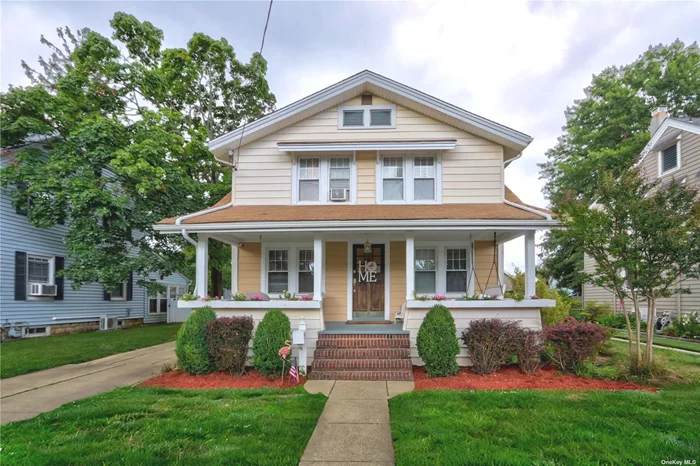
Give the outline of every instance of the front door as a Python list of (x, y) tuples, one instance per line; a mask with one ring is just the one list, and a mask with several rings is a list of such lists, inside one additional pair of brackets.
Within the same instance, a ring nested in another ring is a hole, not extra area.
[(353, 249), (353, 319), (372, 318), (383, 318), (385, 298), (384, 288), (385, 284), (385, 246), (381, 244), (371, 246), (371, 252), (366, 253), (362, 244), (354, 244)]

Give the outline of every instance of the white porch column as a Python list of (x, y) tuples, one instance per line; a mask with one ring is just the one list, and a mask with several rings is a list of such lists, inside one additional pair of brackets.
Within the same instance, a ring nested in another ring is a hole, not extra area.
[(525, 298), (528, 298), (536, 293), (536, 282), (535, 259), (535, 231), (529, 231), (525, 233)]
[(323, 268), (324, 261), (323, 257), (324, 253), (324, 240), (320, 237), (314, 237), (314, 272), (313, 270), (314, 285), (313, 300), (318, 301), (322, 300), (323, 292), (323, 276), (325, 272)]
[(234, 245), (231, 245), (231, 292), (234, 293), (238, 291), (238, 247)]
[(414, 271), (415, 263), (414, 259), (415, 247), (414, 236), (406, 236), (406, 300), (410, 300), (413, 299), (413, 293), (415, 289), (415, 281), (414, 283), (415, 276)]
[(208, 245), (209, 235), (199, 234), (198, 235), (196, 250), (196, 274), (195, 289), (194, 294), (202, 297), (208, 294)]

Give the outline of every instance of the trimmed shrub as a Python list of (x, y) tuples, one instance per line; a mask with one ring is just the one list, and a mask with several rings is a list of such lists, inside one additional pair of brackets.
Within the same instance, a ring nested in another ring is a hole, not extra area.
[[(598, 323), (604, 326), (617, 329), (626, 329), (626, 323), (624, 314), (604, 314), (598, 318)], [(631, 326), (633, 330), (636, 328), (636, 317), (633, 313), (629, 315)], [(641, 330), (646, 332), (646, 327), (647, 323), (643, 320), (641, 323)]]
[[(537, 279), (536, 284), (536, 295), (543, 299), (551, 299), (555, 300), (555, 307), (551, 308), (541, 308), (541, 319), (544, 326), (555, 324), (564, 320), (570, 313), (573, 300), (569, 297), (565, 297), (556, 290), (548, 287), (546, 282), (541, 279)], [(514, 272), (512, 283), (512, 295), (524, 296), (525, 290), (525, 277), (523, 272), (516, 268)]]
[(429, 377), (442, 377), (457, 374), (459, 369), (455, 358), (461, 349), (456, 334), (456, 326), (453, 318), (448, 308), (437, 303), (427, 313), (419, 329), (417, 336), (417, 351), (423, 361), (425, 369)]
[(508, 362), (511, 357), (517, 353), (519, 339), (521, 335), (521, 329), (517, 322), (498, 319), (483, 319), (470, 322), (469, 327), (463, 331), (462, 338), (472, 363), (472, 370), (478, 374), (490, 374)]
[(600, 325), (594, 323), (578, 322), (572, 317), (568, 317), (564, 322), (544, 329), (543, 336), (546, 342), (547, 354), (552, 362), (565, 372), (577, 372), (583, 363), (593, 358), (600, 350), (604, 344), (610, 337), (610, 330)]
[[(268, 376), (282, 375), (283, 366), (283, 362), (278, 353), (281, 347), (286, 345), (286, 341), (290, 340), (291, 332), (291, 324), (288, 316), (279, 310), (270, 310), (265, 314), (256, 331), (253, 342), (253, 364), (255, 369), (262, 374)], [(284, 367), (285, 372), (289, 370), (290, 365), (287, 363)]]
[(248, 316), (228, 317), (219, 318), (208, 323), (206, 335), (209, 347), (209, 357), (218, 371), (223, 371), (235, 375), (240, 375), (244, 372), (248, 348), (254, 326), (252, 317)]
[(531, 374), (536, 372), (541, 367), (542, 355), (544, 351), (544, 346), (541, 332), (521, 328), (517, 340), (517, 347), (516, 352), (519, 368), (525, 373)]
[(209, 347), (206, 335), (207, 326), (210, 322), (215, 320), (216, 316), (211, 307), (201, 307), (203, 308), (193, 309), (191, 314), (185, 323), (183, 323), (178, 332), (175, 351), (178, 361), (179, 368), (190, 375), (203, 374), (211, 372), (214, 366), (209, 358)]
[(590, 316), (590, 320), (597, 323), (600, 323), (600, 321), (608, 316), (612, 315), (612, 306), (605, 304), (600, 304), (591, 301), (586, 303), (585, 312)]

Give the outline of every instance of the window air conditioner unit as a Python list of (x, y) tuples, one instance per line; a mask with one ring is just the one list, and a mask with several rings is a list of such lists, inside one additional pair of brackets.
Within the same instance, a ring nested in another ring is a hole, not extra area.
[(37, 283), (30, 283), (30, 289), (29, 296), (56, 296), (57, 292), (57, 287), (56, 285)]
[(101, 316), (100, 319), (100, 330), (117, 330), (118, 328), (118, 319), (115, 317)]
[(337, 202), (348, 201), (349, 193), (349, 189), (345, 188), (332, 188), (328, 191), (330, 191), (330, 201)]

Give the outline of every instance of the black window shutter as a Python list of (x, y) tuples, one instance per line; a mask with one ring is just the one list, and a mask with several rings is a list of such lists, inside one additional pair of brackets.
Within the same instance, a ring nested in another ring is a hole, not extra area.
[(63, 275), (58, 273), (64, 271), (64, 257), (57, 256), (54, 260), (55, 277), (56, 293), (54, 300), (64, 300), (64, 279)]
[(15, 251), (15, 281), (14, 300), (26, 300), (27, 290), (26, 291), (27, 283), (27, 266), (26, 268), (27, 261), (25, 252)]
[(105, 286), (104, 290), (103, 299), (103, 300), (108, 301), (112, 300), (111, 299), (111, 296), (109, 291), (108, 291)]
[(133, 299), (133, 272), (130, 272), (128, 281), (127, 286), (127, 293), (126, 300), (128, 301), (132, 301)]

